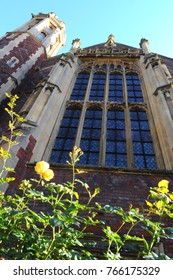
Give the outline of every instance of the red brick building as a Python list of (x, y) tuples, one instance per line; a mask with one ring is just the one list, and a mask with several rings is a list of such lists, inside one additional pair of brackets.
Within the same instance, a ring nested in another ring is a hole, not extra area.
[[(78, 176), (92, 187), (99, 187), (101, 191), (97, 198), (101, 204), (118, 205), (126, 208), (130, 203), (137, 207), (145, 201), (150, 187), (157, 185), (160, 180), (167, 179), (170, 183), (170, 188), (173, 189), (173, 91), (172, 87), (173, 59), (151, 52), (147, 39), (141, 39), (139, 48), (133, 47), (118, 43), (112, 35), (103, 43), (85, 48), (80, 48), (80, 39), (75, 39), (69, 52), (55, 55), (65, 42), (65, 24), (57, 19), (54, 13), (45, 14), (33, 15), (31, 20), (15, 31), (6, 33), (0, 40), (0, 56), (1, 64), (0, 68), (1, 116), (0, 125), (1, 133), (5, 133), (7, 126), (6, 120), (7, 116), (3, 109), (6, 105), (5, 92), (17, 93), (20, 98), (17, 107), (18, 112), (27, 120), (18, 127), (26, 135), (23, 139), (19, 139), (20, 145), (13, 149), (13, 158), (9, 164), (16, 169), (16, 180), (6, 187), (8, 193), (14, 193), (20, 181), (24, 178), (34, 176), (33, 166), (36, 161), (44, 160), (50, 163), (55, 173), (55, 182), (64, 182), (70, 178), (71, 172), (66, 163), (69, 153), (74, 145), (81, 147), (84, 153), (79, 163), (79, 168), (88, 172)], [(172, 245), (168, 241), (163, 248), (168, 255), (173, 255)], [(109, 224), (116, 230), (116, 222), (113, 217), (106, 217)]]

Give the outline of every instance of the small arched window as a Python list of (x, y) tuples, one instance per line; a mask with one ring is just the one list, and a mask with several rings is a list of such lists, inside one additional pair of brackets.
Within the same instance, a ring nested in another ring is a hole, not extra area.
[(47, 35), (43, 32), (42, 32), (38, 34), (37, 37), (37, 38), (40, 42), (43, 41), (43, 40), (46, 36)]

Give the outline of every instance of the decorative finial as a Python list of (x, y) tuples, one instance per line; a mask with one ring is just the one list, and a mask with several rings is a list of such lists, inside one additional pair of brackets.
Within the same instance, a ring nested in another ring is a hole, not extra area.
[(70, 50), (71, 53), (75, 53), (78, 48), (80, 48), (80, 39), (76, 38), (78, 39), (74, 39), (72, 42), (72, 46)]
[(149, 45), (149, 41), (147, 39), (143, 38), (142, 38), (139, 45), (140, 45), (140, 46), (145, 54), (151, 53), (150, 52)]
[(112, 34), (111, 33), (108, 37), (108, 39), (105, 45), (106, 46), (115, 46), (116, 45), (115, 42), (115, 36)]

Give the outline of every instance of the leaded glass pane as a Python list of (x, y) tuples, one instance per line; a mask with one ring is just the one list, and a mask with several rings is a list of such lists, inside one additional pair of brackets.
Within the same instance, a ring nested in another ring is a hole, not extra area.
[(152, 140), (150, 132), (149, 125), (147, 120), (147, 116), (146, 112), (142, 111), (136, 111), (134, 112), (130, 112), (131, 119), (132, 139), (133, 143), (134, 163), (136, 168), (147, 168), (151, 169), (156, 168), (155, 152), (154, 151)]
[(71, 97), (70, 99), (73, 100), (83, 100), (85, 97), (86, 90), (87, 88), (89, 77), (89, 73), (87, 72), (83, 72), (79, 73), (77, 78), (72, 92)]
[(136, 167), (140, 169), (142, 169), (146, 167), (146, 165), (144, 161), (144, 157), (141, 155), (134, 155), (134, 159), (135, 167)]
[(102, 112), (101, 110), (93, 109), (91, 110), (89, 109), (86, 111), (84, 124), (82, 134), (80, 146), (83, 151), (84, 151), (85, 157), (82, 157), (82, 159), (80, 162), (80, 164), (98, 165), (99, 154), (100, 138), (101, 133), (102, 117)]
[(68, 109), (65, 111), (63, 119), (61, 123), (60, 129), (53, 147), (50, 159), (50, 162), (66, 163), (66, 162), (69, 157), (69, 153), (72, 149), (74, 145), (74, 142), (78, 125), (81, 111), (75, 108), (73, 109)]
[(107, 114), (107, 131), (106, 140), (107, 138), (106, 145), (106, 160), (105, 165), (108, 166), (114, 166), (125, 167), (127, 163), (125, 162), (127, 161), (126, 156), (126, 150), (125, 129), (124, 111), (113, 110), (109, 110)]
[(126, 75), (126, 81), (128, 96), (128, 100), (130, 103), (137, 102), (143, 102), (143, 99), (142, 92), (139, 79), (137, 74), (135, 73), (129, 73), (127, 74)]
[(109, 101), (118, 102), (122, 102), (123, 100), (123, 96), (122, 79), (122, 75), (117, 72), (112, 72), (111, 74), (110, 72), (109, 79)]
[(157, 167), (155, 158), (152, 156), (147, 156), (146, 159), (147, 168), (152, 169), (156, 169)]

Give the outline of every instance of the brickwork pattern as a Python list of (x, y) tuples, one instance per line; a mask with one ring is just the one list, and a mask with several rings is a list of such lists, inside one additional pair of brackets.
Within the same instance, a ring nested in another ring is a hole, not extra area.
[[(144, 205), (148, 195), (150, 186), (151, 187), (157, 186), (158, 182), (163, 179), (167, 179), (170, 183), (169, 184), (170, 190), (173, 190), (173, 174), (168, 174), (163, 172), (154, 174), (150, 173), (146, 173), (124, 172), (114, 170), (104, 170), (99, 168), (94, 170), (87, 170), (86, 169), (87, 173), (77, 175), (77, 178), (88, 184), (93, 192), (95, 188), (100, 187), (100, 194), (97, 195), (93, 203), (97, 202), (104, 206), (104, 205), (119, 206), (126, 210), (129, 209), (129, 205), (131, 204), (135, 207), (140, 208)], [(72, 173), (70, 169), (62, 168), (53, 168), (55, 175), (53, 181), (57, 183), (63, 183), (67, 181), (71, 181), (72, 177)], [(120, 227), (120, 223), (116, 216), (111, 214), (103, 214), (103, 212), (98, 212), (98, 218), (106, 222), (106, 225), (109, 225), (115, 231)], [(170, 240), (164, 240), (164, 246), (165, 254), (173, 257), (173, 249), (172, 251), (173, 242)], [(77, 187), (80, 194), (80, 198), (83, 202), (87, 202), (88, 195), (81, 185)], [(36, 177), (38, 178), (36, 174), (32, 165), (27, 167), (26, 177), (27, 179)], [(94, 235), (98, 237), (102, 235), (102, 229), (98, 226), (90, 229), (94, 231)], [(133, 234), (141, 236), (144, 233), (146, 238), (150, 238), (142, 230), (138, 228), (134, 228)], [(172, 220), (166, 220), (167, 226), (172, 226)], [(47, 209), (41, 209), (39, 204), (37, 204), (37, 210), (39, 211)], [(127, 233), (127, 228), (124, 227), (121, 233)]]
[[(27, 35), (29, 36), (21, 42), (16, 46), (7, 54), (0, 60), (0, 73), (1, 81), (0, 79), (1, 84), (6, 83), (8, 79), (9, 76), (14, 74), (17, 70), (19, 68), (23, 65), (30, 59), (32, 55), (36, 53), (39, 48), (41, 48), (40, 44), (34, 40), (31, 36)], [(17, 58), (20, 61), (13, 66), (15, 67), (9, 67), (7, 64), (7, 63), (13, 56)]]
[(2, 49), (8, 45), (9, 45), (9, 43), (13, 41), (21, 35), (18, 33), (17, 33), (12, 36), (10, 36), (12, 35), (7, 33), (7, 35), (0, 39), (0, 49)]
[[(30, 135), (28, 143), (26, 148), (24, 150), (21, 146), (19, 149), (16, 155), (19, 159), (15, 167), (15, 180), (11, 182), (9, 188), (8, 188), (6, 193), (12, 195), (17, 192), (18, 188), (19, 185), (23, 178), (24, 180), (26, 173), (27, 164), (30, 160), (32, 156), (34, 147), (35, 147), (36, 143), (36, 139), (31, 135)], [(9, 172), (7, 175), (7, 177), (14, 177), (14, 173)]]

